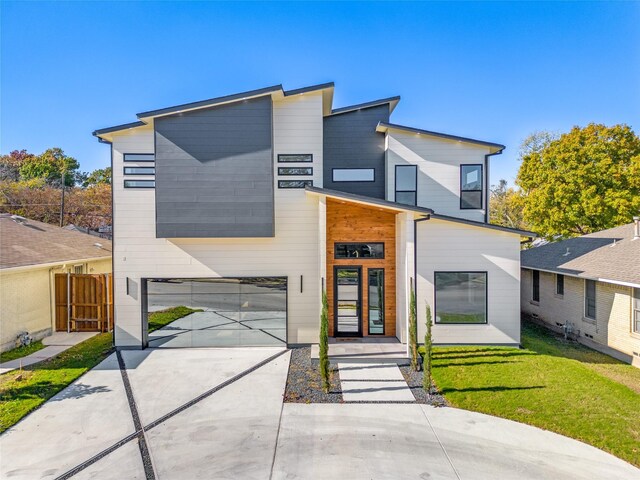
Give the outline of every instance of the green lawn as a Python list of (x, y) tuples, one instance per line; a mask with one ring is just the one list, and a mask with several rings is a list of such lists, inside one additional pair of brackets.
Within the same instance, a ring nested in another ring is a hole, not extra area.
[(184, 306), (178, 306), (149, 314), (148, 323), (148, 331), (151, 332), (163, 327), (176, 320), (195, 312), (200, 312), (204, 310), (200, 309), (194, 309)]
[(640, 370), (573, 342), (567, 342), (541, 327), (525, 324), (522, 331), (523, 349), (500, 347), (440, 347), (434, 349), (433, 377), (436, 384), (452, 406), (515, 420), (565, 435), (595, 446), (640, 467)]
[(2, 363), (23, 357), (31, 354), (35, 352), (44, 348), (42, 341), (38, 341), (32, 343), (29, 345), (12, 349), (8, 351), (0, 353), (0, 363)]
[(70, 384), (80, 376), (103, 360), (112, 350), (112, 333), (106, 333), (97, 335), (75, 346), (48, 360), (26, 367), (21, 371), (12, 371), (0, 376), (0, 433), (16, 423), (23, 417)]

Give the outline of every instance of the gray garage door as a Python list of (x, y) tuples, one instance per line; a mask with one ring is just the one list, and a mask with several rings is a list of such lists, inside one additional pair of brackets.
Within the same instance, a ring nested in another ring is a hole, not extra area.
[(249, 346), (286, 346), (287, 300), (287, 279), (282, 277), (252, 277), (248, 278), (199, 278), (149, 279), (144, 280), (145, 300), (144, 311), (149, 327), (148, 346), (169, 348), (192, 347)]

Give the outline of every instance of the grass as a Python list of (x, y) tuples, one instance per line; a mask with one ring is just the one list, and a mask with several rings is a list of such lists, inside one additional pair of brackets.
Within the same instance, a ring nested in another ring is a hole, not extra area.
[(152, 332), (161, 328), (180, 318), (184, 317), (195, 312), (202, 312), (202, 309), (194, 309), (184, 306), (177, 306), (165, 310), (159, 311), (149, 314), (148, 323), (148, 331)]
[(23, 417), (70, 384), (84, 373), (98, 364), (112, 352), (112, 333), (104, 333), (93, 337), (72, 347), (51, 359), (26, 367), (21, 371), (13, 371), (0, 376), (0, 432), (4, 431), (19, 421)]
[(38, 341), (30, 344), (26, 346), (18, 347), (11, 350), (0, 353), (0, 363), (8, 362), (9, 361), (24, 357), (44, 348), (42, 341)]
[(434, 347), (433, 376), (436, 384), (452, 406), (497, 416), (540, 427), (584, 442), (606, 451), (636, 466), (640, 466), (640, 423), (637, 416), (640, 411), (640, 370), (576, 343), (567, 341), (538, 326), (524, 323), (522, 333), (523, 349), (500, 347)]

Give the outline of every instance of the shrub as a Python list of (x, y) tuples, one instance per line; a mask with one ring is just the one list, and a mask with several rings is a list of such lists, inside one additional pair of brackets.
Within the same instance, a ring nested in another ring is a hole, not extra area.
[(322, 296), (322, 304), (319, 345), (319, 366), (323, 389), (327, 394), (330, 387), (330, 377), (328, 351), (328, 302), (326, 293), (323, 289)]

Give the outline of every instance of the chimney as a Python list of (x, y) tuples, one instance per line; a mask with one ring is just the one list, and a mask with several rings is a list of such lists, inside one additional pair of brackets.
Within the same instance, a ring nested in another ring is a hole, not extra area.
[(635, 216), (633, 217), (634, 223), (634, 235), (633, 240), (635, 240), (640, 239), (640, 218), (639, 216)]

